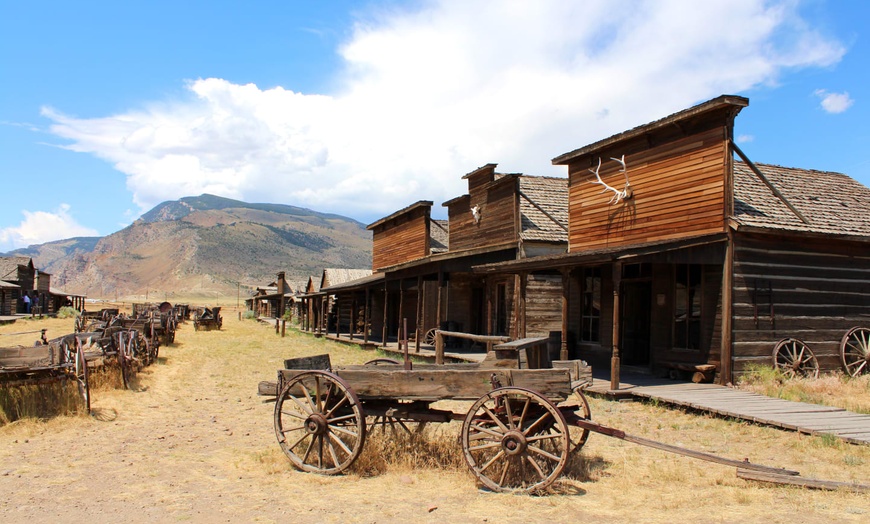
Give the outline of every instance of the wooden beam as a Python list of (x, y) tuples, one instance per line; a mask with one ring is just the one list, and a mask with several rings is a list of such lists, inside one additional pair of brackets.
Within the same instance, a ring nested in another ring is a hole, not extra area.
[(846, 482), (828, 481), (778, 473), (770, 472), (754, 471), (741, 468), (737, 468), (737, 477), (742, 479), (763, 482), (792, 485), (808, 488), (826, 490), (841, 490), (846, 491), (870, 493), (870, 485), (861, 484)]
[(610, 388), (614, 391), (619, 389), (620, 385), (620, 325), (621, 319), (620, 302), (622, 263), (616, 260), (612, 266), (613, 294), (613, 310), (612, 317), (613, 321), (612, 332), (611, 380)]
[(370, 311), (370, 288), (366, 286), (365, 293), (364, 313), (364, 317), (363, 338), (364, 344), (368, 344), (369, 338)]
[(721, 317), (720, 378), (720, 383), (724, 385), (732, 382), (733, 361), (732, 357), (733, 351), (733, 275), (734, 243), (733, 232), (728, 228), (728, 239), (723, 267)]
[(415, 352), (418, 353), (420, 352), (421, 341), (423, 337), (421, 325), (423, 318), (423, 282), (422, 275), (419, 275), (417, 279), (417, 306), (416, 310), (415, 333), (416, 333), (415, 340)]

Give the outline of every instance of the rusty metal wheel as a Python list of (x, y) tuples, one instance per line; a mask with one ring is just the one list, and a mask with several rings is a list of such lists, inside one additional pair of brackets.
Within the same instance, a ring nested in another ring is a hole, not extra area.
[(561, 411), (548, 399), (536, 392), (518, 387), (504, 387), (493, 390), (477, 400), (468, 412), (462, 425), (461, 440), (465, 461), (474, 475), (488, 488), (500, 492), (533, 492), (543, 490), (554, 482), (565, 468), (570, 452), (570, 442), (567, 424)]
[(298, 375), (288, 382), (277, 398), (274, 414), (274, 425), (277, 438), (281, 448), (295, 466), (302, 471), (326, 474), (337, 474), (348, 468), (361, 453), (366, 438), (366, 423), (362, 407), (354, 391), (338, 376), (326, 371), (308, 371)]
[[(588, 400), (579, 389), (574, 391), (573, 395), (563, 402), (558, 405), (560, 410), (568, 410), (573, 411), (574, 415), (582, 419), (592, 421), (591, 409)], [(590, 430), (584, 428), (569, 426), (569, 432), (571, 443), (571, 452), (578, 452), (585, 444), (590, 434)]]
[(841, 363), (845, 372), (852, 377), (856, 377), (870, 372), (870, 328), (860, 327), (855, 327), (846, 332), (841, 341), (840, 348)]
[(815, 378), (819, 376), (819, 364), (814, 354), (804, 342), (794, 338), (787, 338), (779, 341), (775, 346), (773, 353), (774, 363), (775, 367), (783, 373), (786, 377), (792, 378), (799, 376)]

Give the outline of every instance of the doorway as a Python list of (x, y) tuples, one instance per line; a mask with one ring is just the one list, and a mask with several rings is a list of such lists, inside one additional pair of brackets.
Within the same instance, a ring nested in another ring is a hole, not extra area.
[(652, 286), (650, 281), (625, 281), (623, 285), (620, 346), (621, 362), (627, 366), (649, 367), (650, 363), (650, 342)]

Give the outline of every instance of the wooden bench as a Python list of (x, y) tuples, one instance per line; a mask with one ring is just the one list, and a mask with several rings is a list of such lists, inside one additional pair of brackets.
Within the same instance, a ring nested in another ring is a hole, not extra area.
[(695, 383), (705, 383), (712, 382), (715, 376), (716, 366), (711, 364), (697, 364), (678, 362), (661, 362), (660, 364), (668, 369), (668, 377), (674, 380), (689, 378)]

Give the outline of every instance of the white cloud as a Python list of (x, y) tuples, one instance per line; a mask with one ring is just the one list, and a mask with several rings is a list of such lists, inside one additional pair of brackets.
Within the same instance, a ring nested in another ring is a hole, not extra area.
[(850, 96), (848, 92), (838, 93), (830, 93), (823, 89), (818, 89), (813, 93), (822, 100), (820, 103), (823, 110), (829, 113), (836, 114), (845, 112), (850, 107), (853, 105), (854, 101)]
[(602, 0), (579, 2), (517, 0), (497, 3), (447, 0), (423, 3), (419, 11), (403, 10), (378, 13), (357, 24), (351, 38), (338, 50), (346, 63), (335, 84), (342, 88), (328, 95), (304, 95), (282, 87), (267, 90), (214, 78), (191, 81), (188, 99), (99, 118), (73, 118), (46, 107), (42, 113), (53, 121), (52, 132), (69, 140), (69, 149), (99, 156), (125, 174), (135, 202), (144, 210), (164, 200), (207, 192), (250, 201), (282, 202), (362, 218), (378, 218), (421, 198), (441, 202), (466, 192), (461, 175), (492, 161), (505, 171), (565, 175), (564, 169), (550, 166), (550, 158), (720, 94), (741, 92), (756, 86), (774, 84), (787, 70), (836, 64), (844, 53), (843, 45), (820, 34), (799, 17), (795, 1), (736, 0), (712, 2)]
[(741, 134), (736, 137), (736, 142), (739, 143), (746, 143), (753, 142), (755, 138), (754, 135), (745, 134)]
[(55, 240), (61, 238), (67, 238), (83, 236), (99, 236), (98, 232), (77, 223), (70, 213), (70, 205), (62, 204), (53, 212), (23, 210), (24, 220), (17, 226), (0, 229), (0, 249), (6, 251)]

